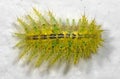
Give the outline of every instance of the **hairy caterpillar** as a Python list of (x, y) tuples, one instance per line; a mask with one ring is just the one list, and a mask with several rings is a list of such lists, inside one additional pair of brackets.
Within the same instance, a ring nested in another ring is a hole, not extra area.
[(45, 18), (39, 11), (34, 8), (33, 9), (33, 10), (35, 14), (38, 19), (33, 19), (33, 17), (29, 15), (25, 16), (27, 17), (25, 21), (22, 19), (18, 18), (17, 20), (24, 30), (24, 31), (16, 33), (14, 34), (21, 40), (15, 46), (21, 49), (21, 53), (19, 55), (19, 59), (25, 57), (26, 61), (30, 63), (33, 62), (34, 66), (37, 67), (42, 66), (40, 65), (44, 62), (48, 62), (48, 67), (49, 65), (53, 65), (57, 62), (68, 62), (73, 64), (77, 64), (81, 58), (86, 59), (91, 57), (91, 54), (95, 54), (100, 46), (102, 46), (104, 40), (103, 39), (101, 36), (103, 31), (101, 28), (101, 25), (97, 25), (94, 18), (92, 21), (88, 22), (88, 20), (86, 16), (84, 14), (78, 22), (75, 22), (74, 18), (72, 21), (72, 24), (69, 23), (69, 19), (66, 19), (65, 23), (62, 22), (61, 19), (59, 20), (56, 19), (51, 12), (48, 12), (49, 19)]

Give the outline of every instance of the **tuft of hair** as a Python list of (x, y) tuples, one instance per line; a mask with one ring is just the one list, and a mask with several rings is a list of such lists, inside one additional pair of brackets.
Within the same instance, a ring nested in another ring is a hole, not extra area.
[(19, 55), (19, 59), (25, 58), (27, 62), (32, 63), (33, 63), (33, 66), (37, 67), (41, 66), (44, 62), (48, 62), (48, 66), (52, 66), (53, 65), (57, 62), (63, 62), (67, 63), (78, 64), (79, 60), (82, 59), (86, 59), (90, 58), (92, 54), (96, 54), (98, 50), (99, 47), (104, 45), (103, 44), (104, 40), (103, 41), (102, 34), (103, 30), (101, 29), (101, 25), (97, 25), (95, 19), (88, 21), (87, 17), (84, 14), (78, 22), (75, 22), (74, 18), (72, 21), (72, 24), (69, 23), (69, 19), (65, 19), (67, 20), (63, 23), (60, 18), (60, 20), (57, 20), (54, 16), (49, 10), (48, 14), (49, 18), (45, 18), (37, 9), (33, 8), (33, 10), (37, 18), (38, 19), (33, 18), (31, 15), (27, 15), (25, 20), (21, 19), (22, 18), (17, 18), (17, 20), (22, 28), (23, 28), (23, 31), (21, 32), (15, 33), (16, 37), (20, 38), (19, 39), (19, 42), (15, 46), (21, 49), (21, 53)]

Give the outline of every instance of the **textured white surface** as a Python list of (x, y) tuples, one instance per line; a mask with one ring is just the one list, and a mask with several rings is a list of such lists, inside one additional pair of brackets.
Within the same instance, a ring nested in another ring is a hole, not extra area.
[[(120, 29), (120, 0), (0, 0), (0, 79), (120, 79)], [(48, 10), (52, 10), (57, 17), (60, 17), (64, 19), (67, 18), (75, 18), (77, 19), (85, 12), (89, 19), (90, 18), (96, 18), (97, 22), (102, 25), (103, 29), (106, 29), (106, 34), (105, 32), (104, 36), (106, 40), (105, 43), (104, 48), (101, 48), (97, 55), (93, 55), (91, 59), (86, 61), (81, 61), (79, 65), (74, 67), (71, 67), (67, 73), (64, 72), (64, 67), (61, 67), (61, 69), (56, 69), (54, 68), (49, 71), (40, 71), (37, 69), (34, 70), (29, 72), (29, 70), (27, 66), (21, 66), (20, 64), (14, 63), (15, 60), (18, 54), (18, 50), (13, 48), (14, 44), (15, 46), (16, 41), (12, 35), (12, 31), (13, 33), (15, 29), (14, 23), (16, 22), (16, 18), (19, 16), (26, 14), (30, 12), (32, 7), (35, 7), (39, 9), (43, 12)]]

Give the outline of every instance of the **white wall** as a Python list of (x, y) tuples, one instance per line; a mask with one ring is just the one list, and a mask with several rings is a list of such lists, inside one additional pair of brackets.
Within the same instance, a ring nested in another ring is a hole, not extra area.
[[(0, 0), (0, 79), (120, 79), (120, 41), (120, 14), (120, 0)], [(58, 69), (54, 68), (48, 71), (45, 71), (42, 67), (42, 69), (29, 70), (28, 66), (23, 66), (20, 64), (15, 63), (16, 58), (19, 50), (12, 47), (15, 45), (16, 41), (12, 35), (15, 30), (14, 22), (15, 23), (16, 22), (16, 18), (19, 16), (26, 14), (30, 12), (32, 7), (35, 7), (39, 9), (44, 13), (44, 11), (51, 10), (58, 17), (60, 17), (64, 19), (67, 18), (73, 18), (77, 19), (85, 12), (89, 19), (94, 18), (97, 20), (98, 24), (102, 24), (102, 28), (106, 30), (103, 36), (104, 36), (106, 40), (103, 48), (101, 48), (97, 55), (93, 55), (91, 59), (86, 61), (81, 61), (79, 65), (74, 67), (71, 67), (67, 73), (64, 72), (64, 67), (59, 67), (62, 69)]]

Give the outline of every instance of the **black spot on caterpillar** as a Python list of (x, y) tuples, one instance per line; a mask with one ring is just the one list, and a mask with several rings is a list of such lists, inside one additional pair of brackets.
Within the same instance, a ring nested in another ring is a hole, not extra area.
[(16, 33), (14, 34), (21, 40), (15, 46), (21, 48), (21, 52), (19, 55), (19, 59), (25, 57), (27, 62), (32, 63), (30, 62), (34, 61), (33, 64), (35, 67), (39, 67), (44, 62), (48, 62), (49, 67), (50, 66), (53, 65), (57, 62), (64, 62), (68, 63), (77, 64), (78, 63), (80, 59), (86, 59), (90, 58), (92, 54), (96, 54), (99, 47), (103, 45), (103, 38), (101, 37), (103, 30), (102, 30), (100, 25), (97, 25), (95, 19), (89, 22), (86, 16), (84, 14), (78, 22), (75, 22), (75, 20), (73, 20), (71, 25), (70, 26), (69, 21), (67, 18), (65, 24), (60, 20), (57, 20), (50, 11), (49, 13), (48, 11), (49, 19), (45, 18), (41, 13), (34, 8), (33, 9), (33, 10), (36, 15), (38, 19), (33, 19), (33, 17), (29, 15), (25, 16), (27, 17), (26, 21), (21, 20), (23, 19), (18, 18), (18, 21), (24, 30), (24, 31)]

